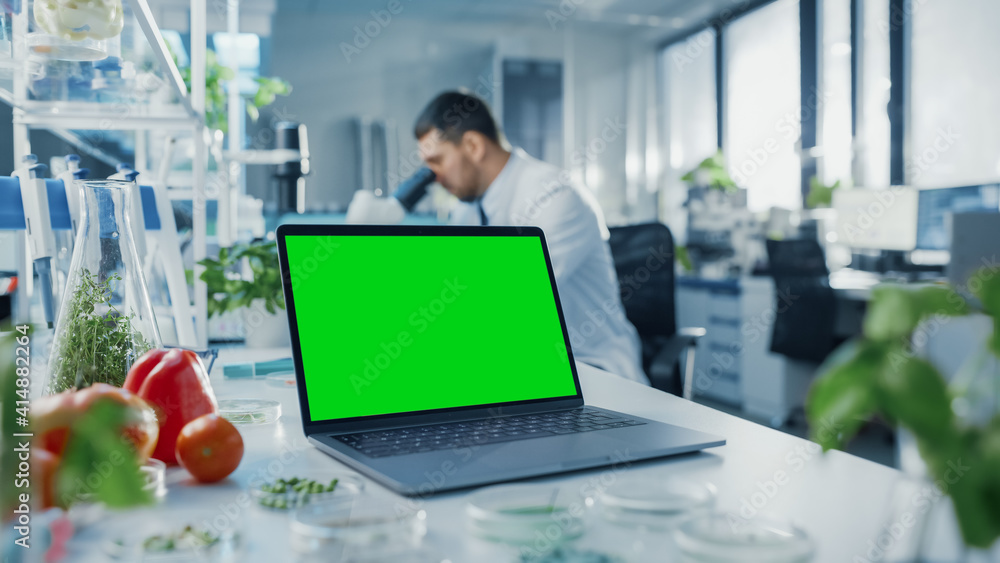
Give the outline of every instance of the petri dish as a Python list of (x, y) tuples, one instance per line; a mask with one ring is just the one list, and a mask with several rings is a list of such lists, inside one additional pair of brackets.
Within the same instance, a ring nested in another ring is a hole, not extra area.
[[(398, 546), (381, 549), (354, 549), (344, 554), (344, 563), (443, 563), (452, 561), (441, 556), (438, 552), (424, 547), (414, 548), (410, 546)], [(326, 563), (330, 560), (321, 557), (315, 561)]]
[(230, 525), (223, 529), (216, 529), (210, 523), (213, 516), (209, 513), (170, 513), (169, 517), (157, 516), (152, 513), (143, 515), (122, 514), (112, 523), (106, 540), (103, 545), (104, 554), (112, 561), (126, 561), (136, 563), (160, 563), (190, 561), (223, 562), (237, 561), (241, 548), (241, 535), (237, 528)]
[[(166, 464), (158, 459), (149, 458), (144, 464), (139, 466), (139, 471), (144, 481), (143, 490), (148, 491), (156, 502), (161, 502), (166, 495), (167, 491), (165, 478), (166, 474)], [(94, 504), (94, 494), (87, 492), (77, 493), (72, 502), (75, 507), (78, 504)]]
[(804, 531), (783, 520), (759, 516), (750, 520), (724, 513), (713, 513), (691, 519), (679, 525), (672, 534), (684, 562), (778, 563), (804, 563), (812, 560), (815, 548), (814, 543)]
[(422, 510), (414, 510), (405, 502), (395, 497), (357, 495), (320, 503), (311, 503), (294, 511), (290, 520), (291, 542), (294, 552), (307, 556), (322, 556), (324, 561), (358, 560), (365, 561), (393, 560), (390, 554), (406, 552), (417, 548), (426, 532), (426, 513)]
[(278, 387), (296, 389), (296, 377), (294, 371), (284, 371), (270, 374), (266, 376), (267, 385)]
[(162, 500), (165, 496), (167, 491), (165, 482), (166, 468), (166, 464), (159, 460), (150, 458), (139, 468), (146, 482), (144, 490), (149, 491), (157, 501)]
[[(560, 547), (548, 552), (536, 555), (523, 555), (519, 558), (521, 563), (627, 563), (627, 560), (616, 555), (605, 553), (600, 551), (585, 549), (576, 549), (564, 547)], [(657, 559), (665, 561), (667, 559)]]
[(626, 526), (665, 530), (673, 528), (685, 520), (693, 516), (710, 512), (715, 502), (717, 492), (714, 485), (672, 477), (663, 478), (641, 477), (624, 480), (612, 485), (596, 498), (596, 503), (604, 520)]
[(585, 531), (584, 517), (586, 513), (584, 499), (552, 485), (501, 485), (483, 489), (473, 494), (466, 505), (468, 531), (474, 536), (491, 541), (516, 545), (528, 545), (534, 543), (540, 534), (550, 540), (555, 546), (580, 537)]
[(328, 502), (358, 495), (364, 490), (364, 480), (357, 475), (345, 474), (343, 475), (307, 476), (303, 477), (327, 485), (337, 480), (333, 491), (327, 492), (310, 492), (303, 490), (296, 490), (295, 483), (285, 485), (282, 491), (265, 490), (264, 486), (272, 488), (281, 484), (277, 482), (272, 482), (250, 489), (250, 493), (254, 500), (256, 505), (262, 508), (275, 511), (282, 511), (293, 510), (309, 504)]
[(31, 56), (50, 59), (69, 61), (94, 61), (101, 60), (107, 57), (107, 41), (87, 38), (79, 40), (70, 40), (40, 32), (34, 32), (26, 35), (26, 42)]
[(281, 405), (278, 401), (263, 399), (227, 399), (218, 401), (219, 415), (234, 424), (242, 424), (249, 425), (266, 424), (274, 422), (281, 416)]

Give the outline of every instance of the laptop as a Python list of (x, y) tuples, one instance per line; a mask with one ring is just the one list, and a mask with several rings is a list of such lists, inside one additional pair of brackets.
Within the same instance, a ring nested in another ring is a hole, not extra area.
[(532, 227), (382, 226), (347, 225), (282, 225), (276, 232), (304, 433), (310, 442), (329, 455), (401, 495), (418, 496), (524, 478), (685, 453), (726, 444), (720, 437), (585, 404), (542, 229)]

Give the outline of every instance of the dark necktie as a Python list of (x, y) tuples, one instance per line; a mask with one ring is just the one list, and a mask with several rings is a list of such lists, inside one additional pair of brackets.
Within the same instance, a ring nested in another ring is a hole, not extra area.
[(482, 226), (486, 226), (489, 224), (487, 216), (483, 208), (481, 199), (477, 203)]

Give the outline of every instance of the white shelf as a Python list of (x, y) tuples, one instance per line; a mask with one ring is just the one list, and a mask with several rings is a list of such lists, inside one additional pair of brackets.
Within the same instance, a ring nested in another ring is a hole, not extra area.
[[(142, 54), (152, 54), (152, 61), (175, 103), (151, 103), (59, 101), (34, 100), (29, 97), (29, 69), (37, 61), (29, 57), (27, 36), (33, 31), (29, 17), (31, 0), (25, 0), (19, 13), (13, 15), (11, 29), (14, 53), (0, 69), (0, 100), (13, 107), (13, 139), (15, 162), (31, 152), (30, 129), (48, 129), (68, 141), (74, 140), (79, 151), (108, 161), (98, 148), (88, 146), (85, 138), (73, 131), (135, 131), (136, 159), (147, 169), (154, 169), (148, 158), (148, 132), (189, 132), (194, 138), (190, 192), (198, 200), (205, 194), (205, 175), (209, 153), (203, 134), (204, 130), (206, 39), (206, 0), (190, 0), (191, 70), (192, 91), (189, 92), (153, 18), (147, 0), (126, 0), (132, 16), (126, 15), (125, 25), (140, 28), (135, 37), (145, 38), (145, 44), (139, 42), (133, 50), (124, 52), (124, 57), (138, 69), (148, 68), (149, 58)], [(196, 265), (195, 296), (198, 340), (200, 345), (206, 344), (207, 287), (197, 276), (202, 268)], [(204, 208), (196, 206), (193, 219), (193, 249), (196, 262), (206, 257), (206, 220)], [(18, 273), (30, 279), (31, 261), (19, 255)], [(26, 299), (19, 299), (17, 317), (30, 318)]]
[(243, 164), (266, 165), (278, 165), (296, 161), (302, 159), (302, 155), (299, 150), (291, 149), (275, 149), (271, 150), (247, 150), (236, 152), (227, 152), (225, 155), (226, 160)]
[(32, 100), (16, 103), (13, 122), (34, 128), (82, 130), (190, 130), (198, 125), (200, 120), (189, 115), (181, 104), (159, 105), (121, 104), (110, 104), (95, 102), (49, 102)]

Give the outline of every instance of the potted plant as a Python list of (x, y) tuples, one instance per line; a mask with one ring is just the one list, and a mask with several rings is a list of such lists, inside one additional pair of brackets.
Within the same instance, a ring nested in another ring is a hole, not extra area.
[[(208, 314), (210, 318), (223, 313), (240, 310), (243, 314), (247, 347), (281, 347), (289, 345), (289, 336), (287, 318), (283, 312), (284, 306), (276, 243), (263, 241), (247, 244), (238, 244), (230, 248), (221, 248), (217, 259), (207, 258), (198, 263), (206, 268), (200, 277), (208, 286)], [(247, 275), (240, 275), (240, 267)]]
[[(966, 298), (949, 285), (914, 287), (892, 285), (875, 288), (864, 320), (862, 337), (844, 344), (827, 359), (811, 389), (806, 407), (813, 438), (825, 449), (840, 448), (853, 437), (864, 422), (878, 414), (912, 435), (933, 487), (950, 498), (961, 537), (969, 550), (983, 550), (995, 546), (1000, 535), (1000, 413), (996, 407), (1000, 392), (1000, 373), (976, 367), (985, 385), (970, 385), (959, 377), (949, 383), (934, 364), (920, 356), (920, 347), (929, 339), (927, 325), (950, 323), (957, 317), (979, 314), (992, 321), (992, 333), (987, 335), (984, 353), (1000, 357), (1000, 275), (989, 267), (971, 277), (968, 287), (978, 299)], [(969, 417), (968, 404), (985, 402), (989, 407), (985, 416)]]
[(806, 202), (806, 207), (810, 209), (827, 208), (832, 207), (833, 192), (841, 186), (841, 181), (839, 180), (829, 185), (825, 184), (816, 176), (810, 177), (810, 187)]
[[(205, 124), (209, 128), (227, 133), (228, 126), (227, 113), (228, 98), (225, 88), (226, 83), (234, 79), (236, 75), (232, 69), (218, 63), (217, 54), (209, 48), (206, 53), (206, 67), (205, 71), (206, 91)], [(257, 77), (253, 79), (258, 89), (250, 96), (244, 96), (247, 112), (252, 121), (256, 122), (259, 116), (260, 109), (274, 102), (277, 95), (287, 95), (291, 93), (292, 87), (288, 82), (278, 77)], [(189, 92), (191, 88), (191, 67), (183, 67), (178, 69)], [(176, 64), (178, 59), (171, 53)]]
[(723, 153), (720, 149), (713, 155), (703, 160), (693, 169), (680, 178), (692, 187), (706, 187), (722, 191), (726, 193), (734, 193), (738, 191), (738, 187), (726, 170)]

